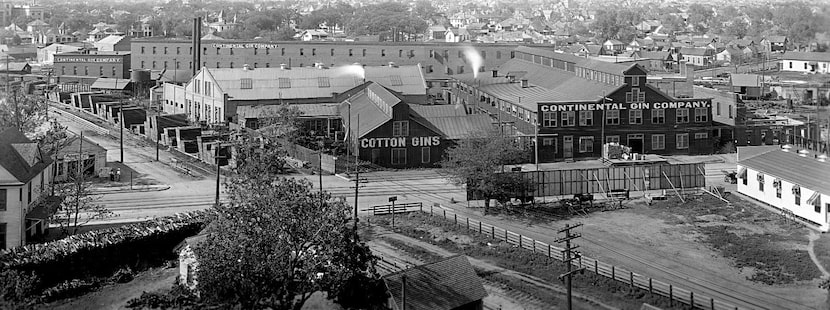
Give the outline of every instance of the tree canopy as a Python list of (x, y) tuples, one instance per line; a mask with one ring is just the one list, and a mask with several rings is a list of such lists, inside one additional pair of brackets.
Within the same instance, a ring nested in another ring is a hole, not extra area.
[(218, 228), (210, 231), (205, 241), (194, 249), (199, 260), (198, 287), (204, 302), (240, 306), (245, 309), (300, 309), (313, 292), (323, 291), (343, 306), (369, 308), (385, 300), (385, 291), (375, 268), (375, 258), (350, 225), (349, 208), (345, 203), (335, 200), (327, 193), (314, 190), (310, 182), (304, 179), (284, 178), (276, 175), (261, 161), (248, 161), (238, 175), (225, 183), (230, 203), (217, 206), (219, 216), (211, 225)]
[(529, 159), (528, 152), (515, 142), (512, 137), (503, 136), (497, 130), (474, 135), (459, 141), (458, 145), (452, 147), (447, 150), (445, 157), (440, 163), (443, 173), (447, 175), (450, 181), (456, 184), (466, 184), (468, 191), (475, 191), (481, 194), (485, 199), (485, 207), (489, 207), (489, 199), (495, 199), (502, 202), (507, 200), (517, 187), (525, 187), (531, 184), (526, 184), (514, 174), (502, 173), (504, 165), (515, 164), (525, 162)]

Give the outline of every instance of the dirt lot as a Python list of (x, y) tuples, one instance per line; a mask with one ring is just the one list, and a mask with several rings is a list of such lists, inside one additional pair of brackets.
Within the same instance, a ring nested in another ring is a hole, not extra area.
[[(799, 225), (784, 221), (778, 214), (764, 210), (753, 203), (732, 197), (731, 206), (706, 194), (697, 196), (688, 195), (689, 204), (684, 204), (675, 198), (649, 206), (642, 200), (634, 200), (626, 203), (626, 209), (604, 212), (595, 212), (566, 219), (541, 213), (499, 212), (483, 215), (483, 210), (449, 206), (460, 215), (469, 216), (547, 243), (554, 243), (558, 229), (569, 223), (580, 222), (584, 224), (580, 231), (582, 235), (578, 242), (587, 256), (630, 269), (743, 307), (763, 309), (827, 309), (827, 293), (818, 287), (822, 273), (809, 254), (810, 236), (817, 234)], [(830, 237), (823, 236), (813, 242), (815, 255), (823, 266), (830, 266)]]

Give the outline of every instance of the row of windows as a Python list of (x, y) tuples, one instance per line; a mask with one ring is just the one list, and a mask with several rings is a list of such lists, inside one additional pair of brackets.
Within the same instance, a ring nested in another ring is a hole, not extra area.
[[(100, 66), (98, 69), (98, 76), (105, 76), (105, 71), (109, 71), (110, 75), (115, 76), (117, 75), (117, 71), (115, 66), (110, 67), (110, 70), (106, 70), (104, 66)], [(72, 75), (79, 75), (79, 66), (72, 66)], [(85, 76), (90, 74), (90, 67), (86, 66), (82, 66), (83, 71), (82, 71)], [(61, 66), (61, 75), (66, 75), (68, 70), (67, 66)], [(92, 70), (95, 70), (95, 67), (92, 67)]]
[[(411, 58), (416, 56), (415, 50), (411, 49), (407, 51), (403, 49), (397, 49), (397, 57), (401, 58), (405, 56)], [(169, 47), (163, 47), (159, 48), (154, 46), (149, 53), (154, 54), (164, 54), (162, 55), (172, 54)], [(391, 55), (395, 51), (390, 49), (388, 54), (386, 49), (380, 49), (380, 57), (386, 57)], [(318, 48), (309, 48), (310, 56), (318, 56)], [(357, 49), (362, 57), (366, 57), (368, 49), (364, 48), (362, 49)], [(297, 53), (301, 56), (305, 56), (307, 48), (299, 48)], [(355, 56), (356, 49), (348, 49), (347, 55), (351, 57)], [(487, 51), (478, 51), (483, 60), (487, 58)], [(147, 48), (144, 46), (140, 46), (140, 54), (147, 54)], [(182, 47), (175, 47), (175, 54), (179, 56), (182, 52)], [(464, 52), (461, 50), (457, 50), (457, 58), (464, 58)], [(336, 49), (332, 48), (327, 53), (331, 56), (336, 56)], [(444, 58), (449, 58), (449, 50), (443, 50), (442, 54)], [(429, 57), (434, 58), (436, 54), (436, 50), (429, 50)], [(280, 48), (280, 56), (286, 56), (286, 48)], [(502, 51), (496, 51), (496, 59), (502, 59)], [(206, 47), (202, 48), (202, 55), (208, 55), (208, 48)], [(254, 56), (259, 54), (259, 48), (252, 48)], [(222, 49), (217, 47), (215, 50), (215, 55), (220, 55)], [(228, 48), (228, 55), (234, 55), (234, 48)], [(266, 55), (270, 55), (271, 48), (264, 48)], [(192, 55), (192, 47), (189, 47), (187, 54)]]
[[(594, 126), (594, 111), (564, 111), (560, 112), (548, 111), (542, 113), (542, 127), (572, 127), (577, 126), (577, 119), (579, 126)], [(621, 124), (620, 117), (620, 110), (605, 110), (605, 125), (617, 125)], [(665, 124), (665, 109), (651, 109), (651, 124)], [(643, 124), (643, 110), (628, 110), (628, 124)], [(676, 111), (676, 123), (689, 123), (689, 108), (678, 108)], [(695, 108), (695, 112), (694, 121), (698, 123), (704, 122), (708, 122), (708, 108)], [(557, 122), (561, 120), (561, 124)]]
[[(391, 151), (391, 164), (396, 165), (403, 165), (407, 163), (407, 148), (392, 148)], [(420, 147), (421, 155), (421, 163), (430, 163), (431, 159), (431, 147)], [(372, 149), (371, 154), (371, 161), (374, 163), (378, 163), (380, 158), (380, 149)]]
[[(794, 199), (794, 204), (800, 207), (801, 203), (801, 188), (797, 185), (793, 185), (791, 189), (793, 193)], [(758, 185), (759, 191), (764, 193), (765, 189), (765, 175), (761, 172), (756, 173), (756, 178)], [(776, 198), (781, 199), (782, 197), (782, 185), (781, 180), (777, 178), (773, 180), (773, 186), (776, 191)], [(821, 212), (820, 200), (815, 200), (811, 201), (808, 199), (807, 203), (814, 203), (814, 210), (817, 214)], [(742, 183), (746, 186), (748, 183), (748, 179), (745, 174), (742, 179)]]
[[(593, 153), (594, 149), (594, 136), (582, 136), (578, 138), (578, 153)], [(651, 150), (665, 150), (666, 134), (651, 134)], [(689, 133), (682, 133), (675, 136), (675, 149), (689, 149)], [(556, 152), (558, 152), (556, 138), (542, 138), (542, 147), (551, 147)], [(620, 143), (620, 136), (616, 135), (610, 135), (605, 137), (606, 143)], [(699, 140), (708, 139), (708, 132), (694, 133), (694, 139)], [(643, 134), (630, 134), (628, 136), (629, 140), (638, 139), (643, 139)], [(566, 144), (573, 140), (571, 136), (565, 136), (564, 140)]]

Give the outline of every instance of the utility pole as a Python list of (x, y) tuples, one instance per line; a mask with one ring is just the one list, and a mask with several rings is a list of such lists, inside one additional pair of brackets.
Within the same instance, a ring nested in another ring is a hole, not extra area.
[(321, 204), (321, 209), (324, 205), (323, 179), (322, 174), (323, 174), (322, 163), (322, 158), (324, 142), (321, 139), (319, 142), (318, 140), (319, 151), (318, 149), (319, 163), (318, 177), (319, 179), (319, 188)]
[[(581, 258), (581, 253), (574, 251), (580, 246), (572, 246), (571, 241), (581, 237), (581, 234), (577, 233), (572, 233), (571, 230), (583, 225), (579, 223), (572, 226), (567, 223), (564, 228), (557, 231), (560, 233), (565, 233), (565, 237), (556, 240), (557, 243), (565, 242), (565, 248), (562, 252), (564, 256), (563, 262), (566, 264), (567, 272), (559, 276), (559, 280), (565, 279), (567, 288), (567, 309), (572, 310), (572, 276), (577, 272), (581, 274), (584, 273), (585, 267), (582, 267)], [(580, 268), (573, 270), (572, 261), (578, 260)]]
[[(358, 202), (359, 186), (360, 188), (359, 181), (360, 179), (358, 163), (359, 145), (357, 140), (359, 132), (359, 113), (356, 118), (354, 137), (355, 147), (354, 155), (355, 171), (355, 181), (354, 189), (355, 187), (354, 206), (354, 228), (355, 232), (357, 231), (358, 221), (359, 221), (358, 214)], [(348, 126), (351, 127), (351, 122)]]

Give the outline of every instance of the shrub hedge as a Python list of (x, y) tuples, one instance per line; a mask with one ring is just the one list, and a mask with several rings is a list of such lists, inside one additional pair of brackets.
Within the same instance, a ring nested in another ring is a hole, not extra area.
[(77, 279), (87, 279), (95, 277), (109, 277), (120, 269), (126, 267), (138, 270), (161, 265), (166, 261), (175, 258), (174, 247), (188, 237), (197, 234), (211, 217), (212, 211), (194, 211), (156, 219), (93, 231), (42, 244), (27, 245), (0, 252), (0, 271), (11, 270), (35, 274), (39, 278), (38, 291)]

